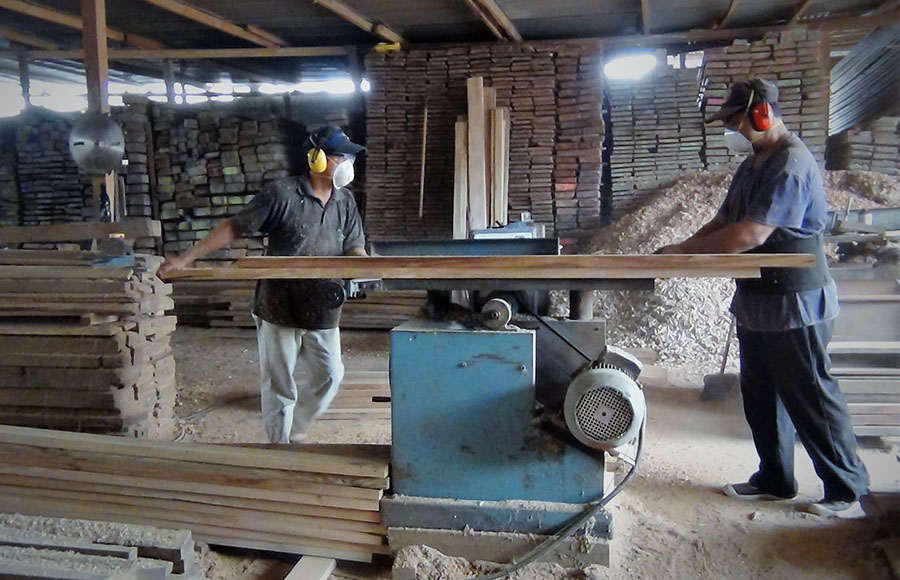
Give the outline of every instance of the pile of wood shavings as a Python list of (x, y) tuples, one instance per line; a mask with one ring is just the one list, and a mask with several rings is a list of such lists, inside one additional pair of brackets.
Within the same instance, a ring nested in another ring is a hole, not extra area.
[[(716, 278), (658, 280), (654, 292), (619, 291), (596, 291), (595, 316), (607, 319), (607, 341), (618, 346), (654, 349), (659, 352), (661, 361), (674, 365), (694, 367), (701, 372), (713, 372), (720, 363), (730, 318), (728, 308), (734, 289), (733, 280)], [(645, 205), (598, 232), (588, 243), (586, 252), (602, 254), (652, 254), (658, 247), (683, 241), (713, 217), (723, 201), (731, 180), (731, 174), (702, 172), (684, 178), (671, 187), (660, 192)], [(861, 172), (827, 172), (825, 179), (829, 209), (845, 209), (848, 202), (856, 209), (878, 207), (889, 197), (881, 193), (900, 187), (899, 178)], [(552, 314), (565, 315), (568, 309), (566, 293), (554, 292)]]

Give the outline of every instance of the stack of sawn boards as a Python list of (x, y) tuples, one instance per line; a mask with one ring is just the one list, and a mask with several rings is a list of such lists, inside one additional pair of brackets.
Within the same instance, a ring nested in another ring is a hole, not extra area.
[[(174, 284), (175, 313), (180, 324), (217, 327), (256, 328), (251, 315), (251, 302), (256, 282), (252, 280), (178, 280)], [(346, 300), (342, 309), (340, 329), (391, 329), (401, 323), (418, 315), (426, 303), (426, 291), (380, 291), (370, 292), (363, 296)]]
[(107, 255), (94, 252), (27, 250), (0, 250), (0, 423), (81, 431), (126, 433), (135, 436), (169, 438), (174, 434), (175, 366), (168, 338), (175, 328), (175, 317), (164, 315), (172, 306), (171, 287), (154, 275), (162, 258), (145, 255)]
[(389, 483), (388, 447), (302, 446), (270, 446), (244, 447), (150, 441), (100, 435), (0, 426), (0, 510), (55, 517), (88, 518), (191, 530), (194, 536), (211, 544), (369, 562), (373, 554), (389, 553), (380, 519), (380, 500)]
[(198, 580), (206, 578), (196, 556), (194, 540), (189, 530), (160, 529), (155, 527), (91, 520), (58, 518), (5, 513), (0, 513), (0, 578), (52, 578), (56, 580)]

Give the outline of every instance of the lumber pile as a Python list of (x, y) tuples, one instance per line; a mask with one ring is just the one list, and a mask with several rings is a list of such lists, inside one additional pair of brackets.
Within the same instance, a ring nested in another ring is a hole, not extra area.
[(612, 140), (610, 165), (612, 214), (617, 217), (642, 205), (659, 190), (670, 186), (682, 175), (702, 170), (703, 121), (697, 98), (699, 82), (696, 71), (691, 69), (677, 69), (662, 63), (650, 74), (638, 81), (608, 81)]
[(38, 109), (30, 108), (24, 113), (17, 128), (16, 143), (17, 162), (16, 167), (20, 196), (21, 225), (80, 221), (86, 217), (85, 208), (92, 207), (92, 192), (87, 182), (82, 182), (78, 169), (68, 149), (68, 139), (73, 123), (69, 116), (51, 114)]
[(845, 272), (835, 268), (841, 311), (835, 323), (833, 341), (828, 345), (833, 364), (832, 372), (838, 379), (851, 413), (854, 430), (858, 436), (900, 436), (900, 282), (894, 278), (862, 280), (853, 278), (852, 270)]
[(81, 519), (72, 519), (24, 515), (17, 513), (0, 513), (0, 574), (5, 578), (51, 578), (70, 580), (120, 578), (124, 580), (143, 580), (152, 578), (162, 580), (199, 580), (205, 576), (197, 561), (191, 531), (166, 529), (137, 525)]
[[(174, 313), (178, 318), (179, 324), (198, 326), (256, 328), (251, 316), (251, 302), (256, 282), (248, 280), (187, 280), (176, 280), (173, 284)], [(370, 292), (365, 296), (346, 300), (342, 308), (340, 329), (390, 329), (402, 322), (416, 316), (425, 305), (426, 295), (424, 291), (387, 291), (383, 292)]]
[[(468, 80), (479, 76), (489, 99), (493, 89), (496, 107), (509, 109), (508, 213), (514, 217), (525, 211), (554, 233), (561, 218), (561, 227), (592, 227), (599, 213), (598, 161), (602, 131), (597, 112), (603, 101), (597, 97), (603, 86), (597, 83), (600, 65), (597, 49), (519, 43), (410, 50), (368, 55), (366, 66), (372, 85), (367, 116), (366, 232), (371, 240), (414, 239), (446, 239), (462, 233), (453, 231), (453, 198), (446, 194), (456, 186), (471, 191), (480, 192), (481, 183), (461, 185), (462, 175), (454, 169), (481, 163), (482, 159), (460, 159), (458, 143), (465, 143), (468, 155), (479, 139), (457, 134), (458, 117), (468, 113), (467, 128), (474, 122), (468, 105), (475, 105), (479, 99), (469, 99)], [(426, 165), (423, 217), (418, 215), (423, 113), (428, 106)], [(488, 159), (494, 153), (484, 150), (485, 183), (488, 188)], [(557, 205), (557, 175), (561, 186), (563, 206)], [(556, 168), (562, 150), (566, 161)], [(582, 193), (573, 206), (573, 191)]]
[(885, 116), (870, 121), (859, 127), (854, 128), (841, 135), (841, 145), (835, 145), (829, 140), (829, 165), (835, 169), (842, 169), (872, 171), (893, 175), (900, 175), (900, 116)]
[(194, 537), (212, 544), (369, 562), (373, 554), (389, 554), (380, 520), (380, 499), (388, 485), (389, 451), (381, 447), (307, 446), (267, 446), (237, 447), (126, 439), (108, 436), (0, 426), (0, 451), (6, 460), (0, 463), (0, 510), (43, 516), (94, 519), (190, 530)]
[(0, 250), (0, 423), (93, 432), (115, 432), (134, 436), (169, 437), (174, 433), (175, 366), (168, 338), (175, 328), (175, 318), (164, 313), (172, 308), (171, 287), (154, 276), (162, 258), (146, 255), (106, 255), (95, 252), (75, 252), (28, 250)]
[(18, 184), (16, 174), (15, 128), (9, 121), (0, 123), (0, 227), (19, 225), (19, 199)]
[[(704, 106), (708, 114), (716, 111), (724, 100), (731, 83), (759, 77), (776, 83), (779, 88), (779, 103), (787, 128), (798, 135), (809, 148), (820, 164), (824, 163), (825, 142), (828, 128), (829, 71), (830, 59), (823, 47), (821, 34), (817, 31), (798, 28), (768, 35), (762, 40), (750, 42), (738, 40), (728, 47), (705, 49), (704, 80)], [(731, 154), (725, 145), (723, 123), (718, 121), (706, 126), (706, 159), (710, 169), (734, 168), (745, 156)]]
[(347, 371), (342, 381), (339, 392), (324, 414), (320, 416), (318, 420), (367, 419), (390, 419), (391, 405), (390, 401), (391, 397), (389, 375), (388, 371)]
[[(128, 97), (128, 106), (114, 108), (111, 115), (121, 127), (125, 137), (125, 159), (127, 163), (122, 170), (125, 186), (125, 207), (122, 215), (139, 218), (158, 218), (158, 213), (151, 188), (150, 160), (152, 143), (149, 109), (149, 102), (144, 98)], [(136, 239), (134, 245), (136, 250), (151, 253), (157, 253), (158, 240), (150, 237)]]
[[(239, 212), (266, 183), (301, 172), (299, 162), (306, 158), (301, 146), (306, 133), (301, 127), (273, 116), (260, 120), (246, 119), (215, 110), (206, 110), (192, 115), (180, 109), (155, 105), (153, 109), (155, 157), (156, 191), (163, 228), (164, 251), (181, 253), (208, 234), (220, 221)], [(219, 263), (248, 255), (262, 255), (264, 248), (262, 238), (248, 238), (234, 241), (230, 248), (205, 257), (206, 263)]]

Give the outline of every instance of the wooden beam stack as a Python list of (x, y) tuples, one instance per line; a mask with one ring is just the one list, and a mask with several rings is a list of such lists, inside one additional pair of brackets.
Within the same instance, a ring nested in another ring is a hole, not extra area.
[[(508, 213), (513, 220), (521, 212), (530, 212), (533, 218), (555, 232), (559, 218), (566, 229), (584, 219), (586, 226), (593, 223), (598, 202), (593, 198), (597, 177), (598, 135), (603, 135), (595, 112), (603, 106), (597, 82), (600, 65), (596, 47), (580, 49), (522, 44), (500, 44), (431, 49), (418, 49), (368, 56), (367, 69), (372, 84), (367, 115), (366, 231), (372, 240), (447, 238), (453, 237), (453, 182), (461, 183), (454, 164), (457, 117), (469, 114), (468, 79), (482, 76), (484, 89), (494, 90), (496, 107), (509, 109)], [(572, 171), (586, 203), (568, 201), (562, 213), (557, 212), (555, 174), (559, 151), (564, 148), (571, 152), (559, 174), (563, 199), (571, 200)], [(423, 218), (418, 217), (420, 153), (425, 105), (429, 113)], [(573, 170), (571, 155), (577, 144), (580, 159)], [(566, 147), (559, 147), (561, 132), (565, 132)], [(480, 187), (467, 181), (468, 190)]]
[(71, 580), (89, 578), (121, 578), (125, 580), (144, 580), (150, 578), (165, 580), (199, 580), (205, 576), (196, 556), (194, 541), (190, 531), (164, 529), (148, 526), (81, 519), (73, 519), (23, 515), (19, 513), (0, 513), (0, 575), (7, 577), (38, 577)]
[(831, 169), (842, 169), (872, 171), (893, 175), (900, 175), (900, 116), (886, 116), (872, 120), (841, 135), (842, 145), (834, 146), (834, 137), (829, 142), (829, 163)]
[(19, 192), (16, 172), (15, 127), (10, 121), (0, 122), (0, 227), (19, 225)]
[[(155, 207), (151, 187), (150, 161), (152, 141), (149, 112), (149, 105), (146, 99), (129, 97), (127, 107), (117, 107), (112, 110), (112, 116), (122, 129), (125, 136), (125, 157), (127, 163), (122, 172), (125, 185), (125, 215), (132, 217), (158, 218), (158, 211)], [(155, 253), (157, 249), (157, 240), (150, 238), (135, 239), (135, 250)]]
[(96, 519), (190, 530), (195, 537), (212, 544), (369, 562), (373, 554), (389, 554), (380, 520), (380, 499), (388, 485), (389, 449), (381, 447), (305, 446), (256, 446), (249, 448), (127, 439), (107, 436), (0, 426), (0, 490), (0, 510), (43, 516)]
[[(751, 42), (735, 41), (730, 47), (706, 49), (704, 71), (704, 104), (707, 115), (716, 111), (724, 100), (731, 83), (759, 77), (776, 83), (779, 88), (779, 103), (787, 128), (798, 135), (810, 149), (820, 164), (824, 164), (825, 143), (828, 127), (829, 77), (830, 59), (819, 31), (798, 28), (766, 36), (763, 40)], [(724, 127), (720, 121), (706, 126), (706, 160), (710, 169), (732, 169), (743, 160), (745, 156), (731, 154), (724, 143)]]
[[(261, 120), (248, 119), (215, 110), (205, 110), (193, 115), (171, 107), (153, 106), (155, 155), (156, 193), (160, 208), (160, 218), (164, 223), (164, 251), (181, 253), (205, 236), (222, 220), (239, 212), (267, 182), (300, 173), (305, 153), (301, 147), (305, 132), (302, 128), (271, 115)], [(238, 240), (227, 249), (208, 256), (205, 262), (221, 264), (248, 255), (261, 255), (265, 249), (261, 237)]]
[(174, 434), (175, 367), (168, 337), (175, 329), (175, 318), (164, 313), (172, 308), (171, 287), (154, 276), (162, 258), (147, 255), (111, 256), (97, 253), (30, 250), (0, 250), (0, 423), (93, 432), (114, 432), (140, 437), (170, 437)]
[(660, 63), (652, 73), (637, 81), (609, 81), (607, 85), (611, 111), (611, 199), (613, 216), (618, 216), (641, 205), (656, 192), (670, 185), (682, 175), (702, 170), (703, 122), (697, 99), (699, 83), (696, 69), (679, 69)]

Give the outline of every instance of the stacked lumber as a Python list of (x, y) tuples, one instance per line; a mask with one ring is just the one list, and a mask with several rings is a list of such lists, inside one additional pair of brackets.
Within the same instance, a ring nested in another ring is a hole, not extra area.
[[(173, 285), (174, 314), (178, 317), (179, 324), (198, 326), (221, 327), (255, 328), (255, 324), (251, 316), (251, 302), (256, 282), (248, 280), (177, 280)], [(387, 291), (383, 292), (370, 292), (362, 297), (348, 299), (343, 305), (340, 328), (347, 329), (390, 329), (404, 321), (416, 316), (425, 305), (426, 295), (424, 291)]]
[(900, 282), (894, 278), (864, 280), (845, 275), (840, 269), (836, 269), (841, 312), (835, 323), (833, 341), (828, 345), (833, 364), (832, 372), (838, 379), (851, 413), (854, 430), (858, 436), (900, 436)]
[[(179, 253), (188, 249), (221, 221), (239, 212), (265, 184), (277, 179), (298, 174), (301, 169), (298, 163), (305, 158), (301, 145), (305, 134), (303, 129), (285, 120), (270, 116), (262, 120), (246, 119), (215, 110), (205, 110), (192, 115), (181, 109), (161, 106), (153, 106), (155, 155), (156, 191), (163, 228), (164, 251)], [(207, 263), (219, 263), (248, 255), (262, 255), (264, 248), (262, 238), (248, 238), (232, 242), (231, 249), (218, 252), (206, 257)]]
[(599, 55), (583, 54), (570, 49), (562, 49), (556, 54), (557, 80), (558, 85), (556, 161), (553, 173), (557, 228), (562, 236), (577, 229), (588, 230), (601, 226), (603, 158), (605, 127), (603, 116), (603, 83), (601, 59)]
[[(583, 175), (582, 191), (593, 191), (596, 184), (596, 137), (600, 133), (595, 112), (603, 103), (597, 96), (597, 49), (519, 43), (408, 50), (367, 56), (367, 72), (372, 84), (367, 115), (366, 231), (371, 240), (414, 239), (447, 239), (453, 235), (453, 198), (446, 194), (462, 181), (454, 168), (485, 163), (485, 174), (492, 152), (479, 153), (477, 159), (455, 159), (458, 116), (469, 113), (468, 126), (473, 122), (467, 85), (470, 78), (481, 76), (483, 89), (494, 91), (496, 107), (509, 109), (508, 212), (513, 216), (530, 211), (534, 220), (555, 231), (558, 216), (555, 195), (555, 170), (560, 132), (565, 124), (567, 151), (572, 151), (577, 138), (585, 167), (575, 166), (576, 191)], [(421, 151), (424, 109), (428, 108), (423, 216), (419, 218)], [(571, 200), (572, 162), (569, 156), (560, 175), (564, 198)], [(589, 223), (594, 217), (594, 202), (589, 202), (579, 214), (576, 202), (575, 225), (582, 215)], [(566, 228), (573, 226), (571, 201), (562, 216)], [(467, 144), (468, 154), (478, 140), (466, 135), (458, 142)], [(481, 182), (460, 188), (478, 192)]]
[[(123, 170), (125, 189), (125, 206), (123, 215), (133, 217), (156, 218), (157, 214), (151, 192), (150, 157), (153, 152), (148, 152), (152, 143), (148, 101), (129, 97), (128, 106), (113, 108), (112, 115), (123, 131), (125, 138), (125, 158), (127, 162)], [(134, 243), (135, 250), (156, 253), (157, 247), (157, 240), (150, 238), (140, 238)]]
[(16, 513), (0, 514), (0, 575), (6, 578), (29, 578), (36, 577), (69, 580), (120, 578), (124, 580), (142, 580), (152, 578), (162, 580), (199, 580), (206, 577), (194, 553), (194, 542), (190, 531), (165, 529), (146, 526), (92, 520), (29, 516)]
[(638, 81), (609, 81), (607, 86), (610, 103), (612, 146), (610, 163), (612, 216), (619, 216), (642, 205), (659, 190), (670, 186), (681, 176), (704, 169), (700, 151), (703, 146), (703, 121), (697, 98), (699, 83), (696, 71), (689, 69), (677, 69), (661, 63), (652, 73)]
[(17, 163), (16, 168), (20, 194), (21, 224), (26, 225), (81, 221), (85, 215), (85, 208), (91, 207), (91, 190), (81, 180), (77, 166), (69, 151), (68, 139), (73, 123), (69, 117), (31, 108), (22, 114), (17, 128), (16, 143)]
[(0, 423), (93, 432), (115, 432), (133, 436), (171, 437), (174, 432), (175, 366), (168, 338), (175, 328), (175, 317), (164, 315), (172, 306), (171, 287), (154, 276), (162, 258), (146, 255), (106, 255), (95, 252), (75, 252), (28, 250), (0, 250)]
[(388, 371), (347, 371), (337, 395), (328, 408), (318, 419), (327, 420), (390, 419), (391, 405), (391, 395)]
[[(786, 126), (803, 140), (820, 163), (824, 163), (825, 142), (828, 128), (829, 70), (830, 59), (818, 31), (799, 28), (767, 35), (763, 40), (750, 42), (737, 40), (729, 47), (705, 49), (704, 80), (704, 104), (707, 115), (716, 111), (724, 100), (731, 83), (755, 78), (762, 78), (776, 83), (779, 88), (779, 103)], [(718, 121), (706, 127), (706, 159), (710, 169), (734, 168), (745, 156), (731, 154), (725, 145), (723, 123)]]
[(845, 146), (836, 151), (829, 158), (830, 167), (834, 169), (842, 169), (872, 171), (893, 175), (900, 175), (900, 117), (894, 116), (886, 116), (869, 121), (862, 126), (847, 131), (845, 135)]
[(19, 225), (19, 199), (18, 184), (16, 174), (15, 128), (10, 122), (2, 122), (0, 126), (0, 227)]
[(5, 460), (0, 463), (0, 510), (51, 517), (104, 519), (108, 521), (191, 530), (194, 537), (212, 544), (369, 562), (373, 554), (389, 554), (380, 520), (380, 499), (388, 486), (389, 450), (379, 447), (307, 446), (255, 446), (251, 448), (126, 439), (117, 437), (0, 426), (0, 452)]

